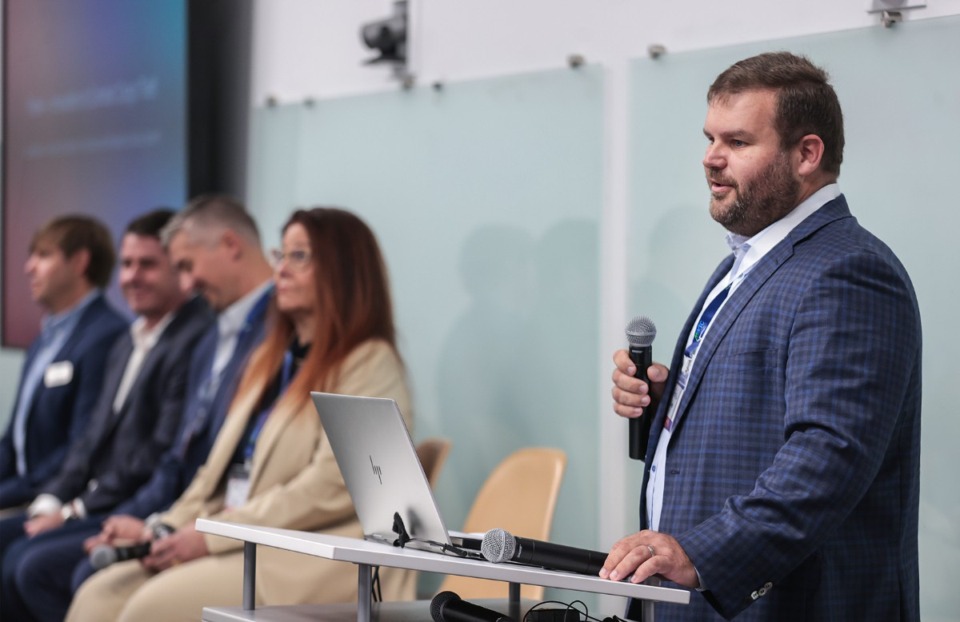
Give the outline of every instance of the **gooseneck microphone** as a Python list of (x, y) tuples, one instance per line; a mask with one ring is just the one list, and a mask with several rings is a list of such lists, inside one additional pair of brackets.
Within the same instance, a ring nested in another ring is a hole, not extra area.
[[(656, 328), (652, 320), (645, 316), (637, 316), (628, 323), (625, 330), (629, 348), (629, 357), (636, 367), (635, 377), (641, 379), (649, 385), (647, 370), (652, 363), (652, 343), (656, 335)], [(642, 416), (629, 419), (629, 458), (636, 460), (644, 460), (650, 434), (651, 424), (655, 414), (648, 406)]]
[(100, 570), (114, 563), (124, 561), (146, 557), (150, 552), (151, 546), (151, 542), (145, 542), (134, 545), (114, 547), (106, 544), (97, 545), (91, 551), (89, 555), (89, 560), (91, 564), (96, 570)]
[(437, 594), (432, 600), (430, 608), (432, 619), (436, 622), (514, 622), (512, 618), (498, 612), (462, 600), (458, 594), (450, 591), (445, 591)]
[(487, 532), (482, 540), (481, 551), (484, 558), (493, 563), (512, 561), (553, 570), (559, 570), (594, 576), (598, 575), (607, 557), (605, 553), (514, 536), (502, 529), (494, 529)]

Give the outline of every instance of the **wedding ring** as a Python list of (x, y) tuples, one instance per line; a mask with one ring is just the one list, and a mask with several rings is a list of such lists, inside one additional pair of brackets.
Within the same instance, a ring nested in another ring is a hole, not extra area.
[(650, 556), (651, 558), (656, 555), (655, 550), (655, 548), (651, 545), (647, 545), (647, 548), (650, 554)]

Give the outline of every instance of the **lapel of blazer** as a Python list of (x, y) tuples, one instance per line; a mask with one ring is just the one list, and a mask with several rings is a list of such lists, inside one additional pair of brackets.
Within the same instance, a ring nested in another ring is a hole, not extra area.
[[(288, 402), (281, 404), (282, 394), (275, 403), (264, 425), (254, 451), (255, 458), (250, 475), (250, 490), (252, 494), (262, 473), (264, 466), (270, 462), (270, 455), (276, 449), (282, 433), (289, 424), (292, 418), (303, 410), (291, 408)], [(312, 402), (308, 399), (309, 404), (312, 409)]]
[[(238, 386), (251, 353), (262, 340), (264, 333), (264, 325), (263, 321), (272, 291), (272, 286), (254, 306), (256, 313), (247, 319), (247, 323), (240, 332), (233, 352), (223, 368), (217, 381), (215, 392), (202, 416), (193, 427), (195, 435), (206, 429), (218, 430), (222, 425), (231, 402), (238, 392)], [(198, 360), (198, 367), (204, 371), (205, 381), (210, 379), (213, 364), (220, 338), (216, 322), (214, 320), (213, 335), (209, 343), (200, 343), (203, 350), (202, 360)], [(197, 395), (191, 395), (190, 399), (195, 399)]]
[(129, 331), (122, 333), (113, 347), (107, 359), (101, 392), (89, 423), (87, 438), (94, 439), (90, 446), (92, 450), (90, 455), (94, 455), (112, 427), (117, 416), (113, 411), (113, 401), (121, 382), (127, 362), (133, 350), (133, 344)]
[[(734, 324), (747, 304), (778, 269), (793, 256), (795, 245), (834, 220), (850, 215), (842, 195), (837, 199), (826, 204), (798, 225), (779, 243), (760, 260), (730, 296), (713, 321), (699, 348), (688, 382), (680, 403), (674, 425), (674, 435), (680, 429), (684, 415), (713, 356), (723, 338)], [(684, 341), (689, 331), (689, 326), (683, 336)], [(700, 307), (698, 306), (694, 314), (698, 314)], [(713, 288), (708, 286), (707, 291)]]
[[(113, 404), (116, 394), (120, 387), (128, 362), (134, 351), (133, 341), (128, 331), (123, 337), (122, 344), (118, 346), (116, 358), (110, 361), (108, 367), (104, 385), (104, 395), (109, 397), (105, 405), (109, 413), (106, 419), (102, 436), (114, 427), (126, 411), (130, 402), (130, 397), (136, 389), (141, 374), (135, 380), (127, 394), (120, 408), (114, 411)], [(141, 366), (141, 373), (145, 368)]]
[(674, 352), (669, 368), (670, 372), (665, 386), (665, 390), (651, 424), (651, 429), (644, 460), (644, 472), (641, 488), (639, 511), (640, 524), (642, 528), (650, 528), (647, 523), (646, 494), (642, 491), (646, 491), (650, 475), (650, 470), (656, 450), (676, 384), (676, 375), (679, 371), (687, 339), (710, 291), (729, 272), (735, 257), (731, 254), (722, 261), (711, 276), (688, 317), (678, 337)]
[[(24, 371), (29, 368), (40, 347), (40, 339), (39, 337), (30, 344), (26, 354), (23, 366)], [(24, 373), (21, 377), (21, 383), (26, 374)]]
[[(218, 404), (225, 400), (229, 401), (236, 392), (238, 383), (250, 356), (255, 347), (262, 341), (264, 334), (264, 319), (269, 299), (272, 294), (272, 287), (262, 296), (263, 305), (259, 300), (254, 307), (259, 309), (258, 313), (248, 319), (249, 329), (241, 331), (234, 349), (233, 353), (221, 372), (221, 380), (217, 387), (213, 403)], [(208, 369), (212, 366), (213, 358), (213, 352), (211, 352), (210, 359), (204, 368)]]
[(722, 261), (711, 276), (688, 317), (678, 337), (670, 365), (670, 372), (665, 391), (652, 423), (651, 434), (648, 446), (648, 453), (645, 464), (650, 465), (656, 448), (676, 385), (676, 374), (680, 371), (688, 337), (696, 321), (709, 293), (716, 285), (730, 271), (735, 257), (731, 254)]
[[(98, 294), (82, 313), (74, 329), (54, 357), (52, 364), (67, 359), (71, 359), (83, 335), (83, 327), (98, 320), (97, 316), (102, 312), (106, 305), (102, 294)], [(38, 337), (29, 347), (24, 365), (22, 369), (27, 370), (39, 350), (40, 342)], [(36, 386), (33, 393), (30, 397), (31, 408), (35, 405), (39, 394), (45, 387), (42, 376), (40, 381)], [(19, 395), (22, 390), (22, 383), (18, 389), (17, 405), (19, 399)], [(21, 377), (21, 383), (25, 376), (24, 373)]]
[[(40, 339), (36, 338), (30, 345), (25, 358), (20, 379), (18, 385), (16, 400), (14, 402), (14, 412), (21, 398), (27, 373), (40, 347)], [(39, 393), (44, 387), (43, 378), (38, 382), (32, 393), (29, 397), (30, 401), (28, 405), (28, 410), (32, 409), (35, 407)], [(13, 425), (13, 416), (10, 420), (10, 425)]]
[[(134, 399), (143, 388), (144, 383), (153, 382), (154, 368), (161, 363), (180, 332), (188, 326), (196, 315), (198, 307), (197, 298), (192, 298), (180, 306), (153, 346), (147, 353), (141, 364), (120, 408), (113, 415), (111, 419), (111, 426), (117, 425), (126, 415)], [(128, 355), (124, 361), (122, 376), (133, 350), (133, 344), (131, 339)], [(115, 391), (110, 395), (115, 395)]]
[(255, 385), (249, 385), (240, 389), (236, 399), (232, 404), (216, 437), (205, 464), (205, 480), (206, 488), (202, 496), (205, 500), (212, 498), (216, 492), (219, 485), (223, 481), (237, 447), (242, 440), (250, 418), (257, 414), (255, 410), (259, 402), (259, 398), (263, 389), (262, 382)]
[(106, 308), (106, 303), (102, 294), (98, 294), (83, 311), (80, 316), (75, 327), (53, 359), (54, 362), (72, 357), (75, 349), (79, 344), (83, 335), (85, 326), (88, 326), (98, 321), (103, 312)]

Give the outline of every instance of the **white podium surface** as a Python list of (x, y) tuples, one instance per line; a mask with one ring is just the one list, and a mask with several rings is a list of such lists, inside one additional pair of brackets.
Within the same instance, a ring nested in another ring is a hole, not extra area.
[[(484, 560), (459, 558), (454, 556), (408, 548), (401, 548), (370, 541), (316, 533), (247, 525), (198, 518), (196, 525), (197, 531), (327, 559), (357, 564), (363, 573), (364, 567), (385, 566), (428, 572), (459, 575), (508, 582), (514, 584), (526, 584), (620, 596), (650, 601), (689, 604), (690, 594), (687, 590), (611, 581), (596, 577), (508, 563), (495, 564)], [(203, 619), (208, 621), (233, 620), (251, 620), (360, 619), (362, 608), (368, 612), (363, 618), (376, 619), (381, 617), (380, 606), (366, 607), (362, 602), (358, 605), (319, 605), (328, 616), (316, 617), (317, 605), (290, 607), (264, 607), (259, 609), (205, 608)], [(404, 619), (402, 607), (387, 616), (392, 620)], [(384, 615), (400, 603), (385, 603)], [(422, 615), (424, 610), (421, 602), (417, 610)]]

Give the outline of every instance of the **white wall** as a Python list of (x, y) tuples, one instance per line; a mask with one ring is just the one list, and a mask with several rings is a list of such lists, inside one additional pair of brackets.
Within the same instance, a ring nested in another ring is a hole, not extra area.
[[(880, 22), (878, 15), (866, 13), (871, 0), (811, 0), (789, 3), (762, 0), (647, 2), (620, 0), (410, 0), (410, 68), (420, 83), (467, 79), (563, 66), (571, 53), (583, 54), (588, 61), (614, 65), (625, 58), (644, 55), (650, 44), (662, 44), (671, 52), (870, 26)], [(283, 101), (376, 91), (395, 87), (389, 68), (361, 64), (375, 55), (363, 46), (358, 32), (361, 24), (392, 14), (392, 0), (258, 0), (255, 7), (253, 101), (261, 104), (268, 95)], [(923, 19), (960, 13), (960, 0), (928, 0), (927, 7), (904, 12), (904, 20)]]
[[(460, 81), (564, 66), (570, 54), (582, 54), (587, 61), (605, 68), (604, 212), (601, 227), (601, 346), (596, 359), (601, 388), (609, 385), (610, 353), (622, 344), (622, 327), (628, 318), (626, 260), (627, 239), (627, 65), (629, 59), (646, 55), (650, 44), (665, 45), (667, 53), (872, 26), (881, 29), (880, 15), (866, 12), (871, 0), (811, 0), (791, 3), (745, 0), (720, 3), (704, 0), (653, 3), (621, 0), (524, 0), (410, 0), (409, 68), (420, 84)], [(394, 9), (392, 0), (258, 0), (255, 6), (252, 100), (256, 107), (270, 98), (286, 103), (395, 89), (399, 86), (389, 67), (362, 64), (376, 54), (364, 47), (359, 34), (361, 24), (391, 15)], [(626, 475), (620, 465), (608, 465), (598, 493), (611, 517), (626, 516), (636, 500), (619, 498)], [(904, 21), (960, 14), (960, 0), (929, 0), (925, 8), (904, 11)], [(614, 417), (601, 418), (601, 445), (618, 446), (622, 430)], [(610, 518), (600, 527), (599, 542), (611, 543), (629, 527), (617, 518)], [(609, 395), (604, 389), (597, 397), (598, 411), (609, 412)]]

